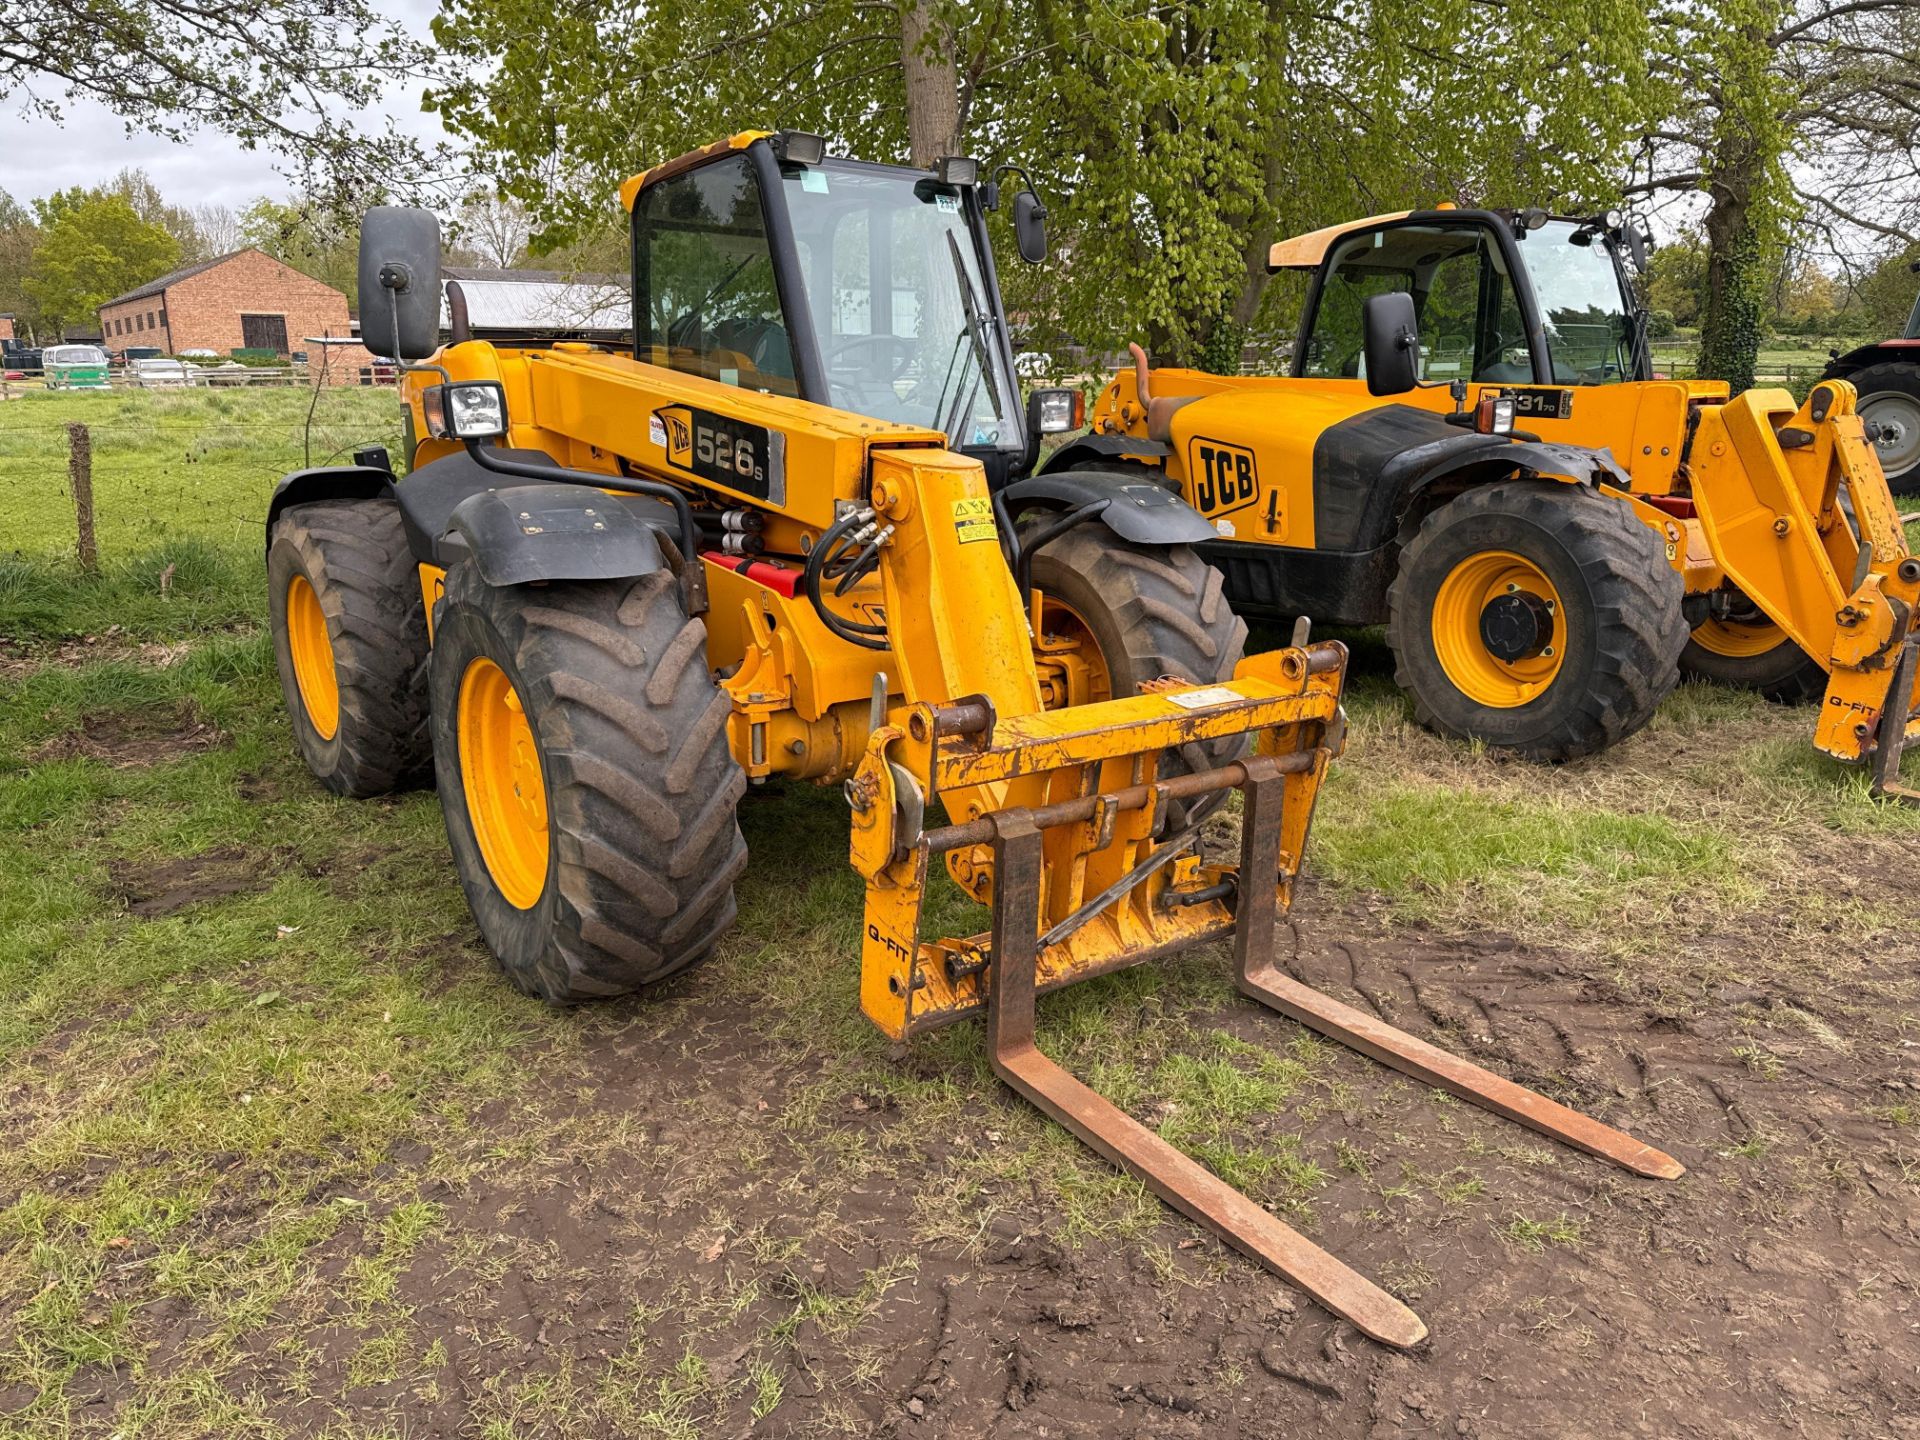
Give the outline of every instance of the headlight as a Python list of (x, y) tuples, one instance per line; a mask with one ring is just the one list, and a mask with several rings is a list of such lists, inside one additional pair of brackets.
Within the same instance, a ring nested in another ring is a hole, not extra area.
[(1084, 423), (1084, 397), (1078, 390), (1062, 389), (1040, 389), (1032, 392), (1028, 405), (1032, 428), (1041, 434), (1055, 434), (1077, 429)]
[(506, 434), (508, 426), (504, 390), (497, 381), (468, 381), (433, 387), (422, 394), (422, 407), (429, 431), (435, 438), (451, 438), (463, 441), (495, 438)]
[(1515, 401), (1510, 397), (1497, 397), (1491, 394), (1483, 394), (1476, 404), (1474, 429), (1481, 434), (1508, 434), (1514, 429)]

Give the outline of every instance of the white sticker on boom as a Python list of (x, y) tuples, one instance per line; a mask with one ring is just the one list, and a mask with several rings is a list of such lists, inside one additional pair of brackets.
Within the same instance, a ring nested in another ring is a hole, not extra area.
[(1246, 697), (1226, 686), (1213, 686), (1200, 689), (1176, 693), (1168, 693), (1165, 698), (1179, 706), (1189, 709), (1200, 709), (1241, 700)]

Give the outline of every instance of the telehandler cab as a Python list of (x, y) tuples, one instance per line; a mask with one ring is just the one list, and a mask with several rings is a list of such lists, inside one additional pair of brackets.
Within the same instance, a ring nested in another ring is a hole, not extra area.
[(1628, 271), (1647, 243), (1618, 213), (1586, 219), (1441, 207), (1340, 224), (1273, 245), (1269, 267), (1311, 275), (1289, 377), (1239, 377), (1171, 369), (1117, 374), (1097, 402), (1090, 434), (1055, 453), (1051, 467), (1130, 465), (1160, 475), (1210, 517), (1219, 534), (1199, 549), (1225, 572), (1228, 596), (1242, 613), (1353, 625), (1385, 623), (1401, 683), (1430, 727), (1552, 761), (1597, 750), (1643, 724), (1674, 681), (1674, 658), (1689, 672), (1788, 699), (1824, 695), (1814, 744), (1842, 761), (1871, 762), (1876, 792), (1897, 795), (1900, 750), (1915, 735), (1920, 573), (1847, 381), (1823, 379), (1798, 406), (1785, 391), (1656, 378)]
[[(851, 863), (867, 882), (859, 992), (862, 1009), (893, 1040), (984, 1013), (992, 1066), (1011, 1086), (1174, 1205), (1386, 1344), (1412, 1345), (1426, 1332), (1412, 1312), (1054, 1066), (1034, 1046), (1035, 993), (1231, 934), (1244, 993), (1389, 1065), (1643, 1175), (1674, 1177), (1682, 1167), (1656, 1150), (1306, 989), (1271, 961), (1322, 778), (1341, 745), (1342, 646), (1303, 644), (1250, 658), (1212, 570), (1190, 546), (1212, 528), (1159, 485), (1028, 479), (1042, 427), (1072, 425), (1071, 396), (1040, 391), (1021, 407), (985, 220), (999, 193), (957, 158), (931, 173), (826, 157), (817, 136), (747, 132), (641, 173), (622, 187), (633, 233), (632, 347), (469, 339), (458, 287), (448, 284), (450, 344), (440, 345), (437, 223), (427, 212), (382, 207), (367, 214), (360, 258), (364, 334), (402, 360), (409, 450), (403, 479), (376, 453), (286, 477), (270, 505), (267, 565), (280, 678), (298, 747), (320, 781), (342, 795), (374, 795), (433, 765), (456, 869), (482, 936), (514, 982), (559, 1004), (635, 990), (703, 957), (734, 920), (733, 886), (748, 860), (734, 812), (749, 784), (778, 777), (843, 784), (851, 812)], [(919, 917), (933, 856), (993, 916), (989, 933), (923, 941)], [(1234, 788), (1245, 796), (1237, 865), (1202, 856), (1200, 826)], [(1037, 201), (1025, 190), (1013, 202), (1022, 254), (1044, 254)]]

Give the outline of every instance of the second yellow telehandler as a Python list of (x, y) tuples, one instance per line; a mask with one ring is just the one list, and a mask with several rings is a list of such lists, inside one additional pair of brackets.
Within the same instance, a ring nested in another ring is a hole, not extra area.
[(1920, 733), (1920, 572), (1848, 381), (1823, 379), (1800, 404), (1785, 391), (1656, 378), (1628, 267), (1644, 257), (1645, 238), (1616, 213), (1586, 218), (1447, 208), (1363, 218), (1274, 244), (1269, 265), (1311, 277), (1289, 376), (1251, 377), (1137, 367), (1114, 377), (1095, 405), (1090, 432), (1052, 457), (1055, 469), (1157, 475), (1213, 521), (1217, 535), (1198, 548), (1224, 571), (1228, 596), (1244, 614), (1355, 625), (1382, 623), (1420, 718), (1435, 729), (1551, 761), (1591, 752), (1642, 725), (1681, 668), (1783, 699), (1820, 696), (1815, 746), (1840, 760), (1871, 765), (1877, 791), (1905, 796), (1896, 779), (1902, 747)]

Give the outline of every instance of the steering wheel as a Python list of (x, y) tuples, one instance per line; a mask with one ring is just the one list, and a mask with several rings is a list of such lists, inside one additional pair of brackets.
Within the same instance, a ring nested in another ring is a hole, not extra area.
[(845, 355), (866, 349), (883, 349), (891, 351), (893, 362), (891, 372), (885, 377), (888, 383), (899, 378), (918, 353), (918, 344), (915, 340), (887, 333), (845, 336), (830, 348), (823, 359), (831, 370)]
[(1580, 377), (1581, 383), (1604, 383), (1608, 378), (1624, 377), (1624, 368), (1610, 360), (1582, 371)]

